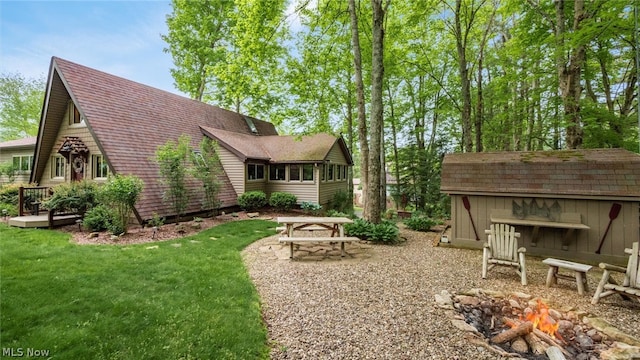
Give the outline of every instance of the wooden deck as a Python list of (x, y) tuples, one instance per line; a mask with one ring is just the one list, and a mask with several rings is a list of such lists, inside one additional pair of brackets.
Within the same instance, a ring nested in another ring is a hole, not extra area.
[[(47, 212), (41, 215), (28, 215), (15, 217), (8, 219), (8, 225), (17, 227), (26, 228), (48, 228), (49, 226)], [(58, 226), (65, 225), (74, 224), (77, 219), (79, 218), (78, 215), (55, 215), (53, 221), (54, 219), (54, 226)]]

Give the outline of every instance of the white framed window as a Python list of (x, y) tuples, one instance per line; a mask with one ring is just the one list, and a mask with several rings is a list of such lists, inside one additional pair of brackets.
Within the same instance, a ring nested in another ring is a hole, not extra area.
[(102, 155), (92, 155), (92, 178), (96, 179), (107, 178), (109, 173), (108, 165), (104, 156)]
[(302, 167), (302, 180), (305, 181), (314, 181), (314, 164), (304, 164)]
[(336, 180), (341, 180), (342, 178), (342, 165), (336, 165)]
[(269, 170), (269, 180), (274, 181), (282, 181), (286, 180), (286, 174), (285, 176), (286, 169), (286, 165), (282, 164), (273, 164), (275, 165), (270, 165)]
[(262, 164), (253, 164), (249, 163), (248, 165), (247, 163), (247, 179), (250, 180), (264, 180), (264, 165)]
[(335, 179), (334, 176), (335, 171), (334, 170), (334, 165), (330, 164), (328, 166), (327, 164), (328, 172), (327, 177), (328, 181), (333, 181)]
[(27, 173), (31, 171), (31, 168), (33, 160), (33, 156), (27, 155), (23, 155), (25, 156), (13, 156), (12, 160), (13, 166), (16, 172), (21, 173)]
[(51, 159), (51, 178), (54, 179), (63, 179), (65, 178), (66, 170), (66, 160), (64, 157), (60, 156), (53, 156)]

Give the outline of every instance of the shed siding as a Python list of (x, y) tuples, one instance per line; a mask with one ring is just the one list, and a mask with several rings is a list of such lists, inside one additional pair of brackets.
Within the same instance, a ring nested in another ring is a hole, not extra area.
[[(529, 226), (516, 226), (517, 231), (522, 232), (521, 245), (527, 248), (527, 254), (542, 256), (551, 256), (596, 264), (603, 261), (625, 264), (627, 257), (624, 253), (624, 248), (629, 248), (634, 241), (638, 241), (640, 235), (639, 231), (640, 203), (631, 201), (625, 202), (619, 202), (622, 206), (619, 216), (612, 222), (611, 227), (603, 245), (600, 256), (595, 254), (596, 250), (609, 222), (609, 212), (614, 201), (583, 199), (565, 199), (557, 198), (563, 212), (580, 213), (582, 217), (582, 222), (591, 228), (587, 230), (575, 230), (570, 238), (567, 251), (562, 249), (563, 240), (565, 235), (566, 229), (544, 228), (539, 228), (537, 247), (532, 247), (532, 238), (533, 228)], [(467, 196), (470, 203), (470, 209), (481, 241), (475, 241), (475, 237), (468, 213), (464, 206), (461, 195), (452, 195), (452, 236), (454, 243), (466, 247), (481, 248), (486, 240), (484, 230), (489, 228), (491, 212), (496, 209), (512, 210), (512, 200), (520, 204), (523, 200), (530, 201), (534, 198), (540, 206), (545, 200), (544, 198), (491, 196)], [(546, 203), (550, 205), (555, 199), (546, 197)]]
[(256, 181), (249, 181), (245, 182), (245, 190), (246, 192), (255, 191), (262, 191), (266, 193), (267, 191), (267, 184), (266, 180), (258, 181), (260, 180)]
[(319, 203), (323, 205), (328, 203), (333, 197), (335, 193), (341, 191), (348, 192), (348, 183), (345, 179), (340, 181), (335, 181), (321, 182), (319, 189)]
[(306, 202), (311, 202), (318, 203), (317, 186), (315, 182), (270, 182), (268, 185), (268, 197), (274, 192), (285, 192), (294, 194), (297, 198), (297, 203)]
[(245, 192), (245, 165), (238, 157), (228, 150), (218, 145), (218, 154), (224, 170), (228, 177), (235, 191), (238, 195)]
[(53, 186), (65, 182), (69, 182), (71, 174), (71, 167), (68, 161), (66, 162), (65, 169), (65, 181), (51, 178), (52, 157), (58, 154), (58, 148), (64, 136), (75, 136), (82, 140), (89, 150), (89, 158), (85, 166), (85, 179), (91, 179), (91, 156), (101, 154), (96, 142), (86, 125), (82, 124), (69, 125), (67, 121), (68, 115), (68, 109), (60, 123), (59, 130), (54, 141), (50, 149), (43, 153), (49, 153), (49, 156), (46, 160), (46, 165), (39, 181), (39, 186)]

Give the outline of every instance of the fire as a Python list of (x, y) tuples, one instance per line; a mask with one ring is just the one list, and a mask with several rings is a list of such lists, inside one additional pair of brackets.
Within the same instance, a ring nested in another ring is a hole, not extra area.
[(530, 313), (526, 314), (524, 320), (532, 322), (534, 328), (539, 330), (555, 338), (560, 336), (557, 332), (559, 325), (549, 314), (549, 309), (542, 301), (538, 300), (536, 308)]

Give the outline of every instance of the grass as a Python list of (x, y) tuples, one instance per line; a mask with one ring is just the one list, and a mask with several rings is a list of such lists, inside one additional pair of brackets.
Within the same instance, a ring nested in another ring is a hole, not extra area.
[(71, 243), (69, 235), (54, 231), (10, 228), (0, 223), (0, 343), (2, 348), (47, 350), (53, 359), (268, 359), (267, 333), (261, 318), (259, 297), (242, 262), (240, 251), (255, 240), (274, 234), (275, 223), (261, 220), (247, 220), (231, 222), (206, 230), (196, 235), (166, 242), (125, 246), (103, 245), (78, 245)]

